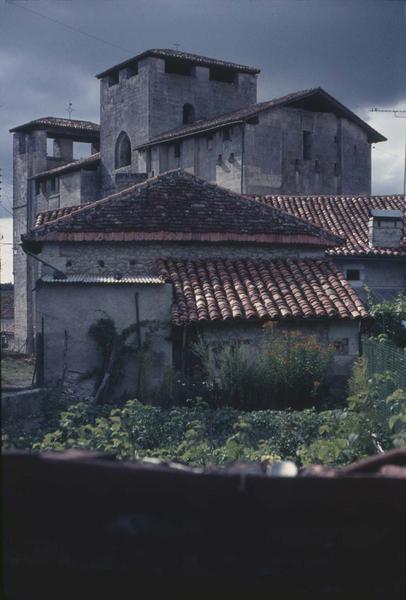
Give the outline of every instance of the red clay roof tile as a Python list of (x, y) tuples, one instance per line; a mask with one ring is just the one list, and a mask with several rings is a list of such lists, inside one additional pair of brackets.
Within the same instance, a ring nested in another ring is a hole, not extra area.
[[(264, 196), (256, 198), (270, 206), (284, 211), (289, 214), (299, 217), (345, 239), (345, 244), (327, 250), (327, 254), (333, 256), (406, 256), (406, 197), (402, 195), (394, 195), (392, 196)], [(374, 209), (399, 210), (404, 214), (404, 234), (402, 243), (399, 248), (370, 248), (368, 242), (368, 222), (370, 211)]]
[(232, 319), (248, 320), (255, 319), (311, 319), (318, 318), (357, 319), (367, 317), (368, 313), (362, 302), (344, 277), (331, 260), (280, 260), (268, 261), (244, 259), (234, 260), (223, 259), (184, 261), (170, 258), (157, 260), (159, 274), (174, 286), (174, 301), (172, 309), (172, 321), (177, 325), (203, 321), (226, 321)]
[(177, 170), (163, 174), (93, 203), (78, 207), (62, 209), (63, 213), (39, 215), (36, 227), (22, 238), (26, 240), (63, 241), (75, 240), (90, 241), (106, 240), (125, 241), (171, 240), (175, 241), (244, 242), (323, 246), (335, 246), (342, 242), (340, 238), (303, 220), (250, 198), (234, 193), (181, 170)]

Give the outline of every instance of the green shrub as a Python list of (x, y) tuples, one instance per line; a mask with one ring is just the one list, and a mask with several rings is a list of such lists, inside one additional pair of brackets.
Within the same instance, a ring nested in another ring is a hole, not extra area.
[(208, 383), (208, 401), (215, 406), (232, 406), (244, 410), (277, 409), (289, 407), (300, 409), (314, 405), (317, 401), (320, 384), (324, 381), (332, 352), (331, 348), (323, 348), (314, 337), (302, 335), (295, 331), (274, 331), (269, 327), (264, 336), (263, 343), (255, 348), (247, 343), (229, 343), (214, 353), (202, 338), (194, 349), (201, 362), (204, 375)]
[(392, 374), (386, 373), (367, 378), (363, 360), (357, 362), (349, 387), (350, 393), (347, 408), (317, 412), (314, 408), (298, 411), (280, 410), (241, 411), (231, 407), (215, 408), (200, 400), (188, 401), (186, 405), (169, 408), (156, 407), (131, 400), (121, 407), (82, 402), (69, 405), (66, 409), (60, 401), (47, 403), (49, 414), (35, 435), (22, 435), (21, 430), (9, 421), (3, 429), (3, 448), (25, 448), (32, 451), (57, 450), (76, 448), (106, 452), (120, 459), (134, 459), (144, 457), (157, 457), (169, 460), (176, 460), (195, 465), (223, 464), (231, 460), (259, 460), (271, 462), (280, 458), (294, 460), (300, 465), (319, 463), (338, 466), (406, 443), (406, 391), (396, 389)]
[(402, 347), (406, 347), (406, 329), (403, 324), (406, 320), (406, 295), (401, 293), (393, 300), (388, 300), (378, 301), (368, 289), (368, 309), (374, 320), (368, 323), (367, 329), (369, 335), (376, 336), (383, 336), (396, 345)]

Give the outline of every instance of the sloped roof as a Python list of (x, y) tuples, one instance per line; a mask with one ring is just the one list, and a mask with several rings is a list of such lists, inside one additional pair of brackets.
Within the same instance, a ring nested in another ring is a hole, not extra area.
[(16, 132), (37, 129), (55, 129), (86, 132), (97, 134), (99, 134), (100, 128), (99, 124), (89, 121), (47, 116), (36, 119), (10, 129), (10, 132)]
[[(306, 220), (331, 232), (345, 239), (346, 244), (327, 249), (327, 254), (335, 256), (406, 256), (406, 197), (402, 195), (393, 195), (391, 196), (264, 196), (256, 198), (267, 205)], [(371, 210), (394, 210), (401, 211), (404, 216), (404, 231), (402, 244), (400, 248), (370, 248), (368, 242), (368, 221)]]
[(75, 211), (81, 209), (84, 205), (73, 205), (75, 206), (64, 207), (52, 210), (44, 211), (38, 214), (36, 218), (35, 227), (39, 227), (47, 223), (54, 221), (59, 218), (70, 214)]
[(239, 242), (312, 245), (317, 246), (335, 246), (342, 242), (340, 238), (309, 223), (252, 199), (229, 191), (184, 171), (176, 170), (163, 174), (93, 203), (70, 209), (54, 219), (49, 210), (45, 215), (39, 215), (38, 220), (41, 224), (22, 237), (23, 240), (74, 241), (146, 241), (151, 240), (170, 241)]
[(33, 176), (29, 179), (41, 179), (46, 178), (52, 176), (59, 175), (85, 168), (95, 168), (100, 161), (100, 153), (95, 153), (90, 156), (82, 159), (76, 160), (58, 167), (44, 171)]
[(212, 66), (232, 69), (236, 71), (256, 74), (260, 73), (260, 69), (252, 67), (222, 60), (180, 51), (171, 49), (149, 49), (133, 57), (111, 67), (96, 75), (97, 78), (102, 78), (110, 73), (124, 68), (134, 62), (148, 56), (151, 56), (159, 58), (169, 58), (182, 60), (202, 66)]
[(367, 132), (369, 142), (379, 142), (387, 139), (320, 87), (299, 91), (267, 101), (255, 104), (209, 119), (196, 121), (189, 125), (180, 127), (161, 134), (153, 138), (146, 143), (139, 145), (138, 148), (143, 148), (160, 143), (167, 142), (222, 127), (247, 121), (264, 111), (279, 107), (288, 106), (292, 108), (300, 108), (311, 109), (312, 104), (322, 112), (333, 112), (355, 122)]
[(174, 302), (172, 308), (172, 320), (176, 325), (212, 321), (273, 319), (318, 319), (333, 318), (353, 320), (369, 316), (366, 309), (343, 275), (330, 260), (279, 260), (269, 261), (241, 259), (236, 261), (223, 258), (212, 260), (205, 259), (189, 261), (172, 259), (159, 259), (157, 265), (160, 275), (174, 286)]

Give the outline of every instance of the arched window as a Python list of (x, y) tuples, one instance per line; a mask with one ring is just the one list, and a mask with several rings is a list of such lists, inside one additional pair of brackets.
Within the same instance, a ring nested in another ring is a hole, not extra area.
[(115, 153), (115, 168), (117, 169), (122, 167), (131, 165), (131, 145), (130, 140), (128, 136), (125, 132), (121, 132), (117, 139)]
[(183, 124), (189, 124), (194, 122), (195, 118), (195, 111), (193, 105), (189, 103), (185, 103), (183, 107)]

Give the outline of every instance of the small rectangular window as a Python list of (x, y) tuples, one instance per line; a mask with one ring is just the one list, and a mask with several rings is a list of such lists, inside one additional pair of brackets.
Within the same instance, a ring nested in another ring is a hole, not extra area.
[(21, 133), (18, 139), (18, 152), (19, 154), (23, 154), (26, 153), (26, 138), (24, 134), (22, 136)]
[(36, 195), (39, 195), (41, 190), (41, 184), (39, 180), (35, 180), (35, 191)]
[(315, 160), (315, 171), (316, 173), (320, 173), (320, 164), (319, 160)]
[(174, 146), (174, 154), (175, 158), (180, 158), (181, 154), (181, 145), (180, 143), (176, 143)]
[(347, 269), (346, 272), (346, 279), (349, 281), (359, 281), (361, 278), (361, 273), (359, 269)]
[(334, 143), (337, 144), (338, 144), (338, 136), (334, 136)]
[(50, 181), (50, 189), (51, 193), (55, 193), (56, 189), (56, 181), (55, 177), (52, 177)]
[(222, 130), (222, 137), (223, 141), (230, 141), (231, 139), (231, 129), (228, 127), (227, 127)]
[(213, 135), (210, 134), (207, 138), (207, 148), (208, 150), (212, 150), (213, 146)]
[(311, 160), (312, 148), (312, 133), (309, 131), (303, 131), (303, 160)]
[(138, 74), (138, 64), (136, 61), (127, 66), (127, 67), (125, 70), (125, 78), (129, 79), (130, 78)]
[(111, 87), (119, 83), (119, 71), (116, 71), (108, 75), (108, 83), (109, 87)]
[(334, 163), (334, 174), (335, 176), (339, 176), (340, 174), (340, 168), (338, 163)]
[(237, 79), (237, 73), (230, 69), (218, 67), (211, 67), (209, 72), (209, 76), (210, 80), (228, 83), (235, 83)]
[(165, 59), (165, 73), (176, 74), (186, 76), (193, 76), (193, 64), (189, 62), (183, 61), (180, 59)]

